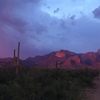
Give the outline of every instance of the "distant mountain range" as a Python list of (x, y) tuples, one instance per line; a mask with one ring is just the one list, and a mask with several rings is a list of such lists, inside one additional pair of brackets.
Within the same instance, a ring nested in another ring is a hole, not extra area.
[[(37, 67), (52, 68), (58, 67), (63, 68), (80, 68), (84, 67), (95, 68), (99, 68), (100, 66), (100, 48), (97, 52), (93, 52), (81, 53), (76, 53), (66, 50), (62, 50), (54, 52), (52, 52), (43, 56), (30, 57), (24, 60), (20, 60), (20, 66), (24, 66), (35, 67), (33, 66)], [(14, 58), (0, 58), (0, 67), (10, 67), (14, 66), (13, 59)]]

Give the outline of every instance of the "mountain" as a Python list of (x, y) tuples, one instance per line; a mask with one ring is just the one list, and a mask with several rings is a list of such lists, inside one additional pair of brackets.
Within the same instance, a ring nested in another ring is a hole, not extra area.
[[(43, 56), (30, 57), (24, 60), (20, 60), (20, 66), (25, 66), (34, 67), (34, 66), (38, 67), (53, 68), (57, 67), (64, 68), (80, 68), (84, 67), (95, 68), (99, 68), (100, 64), (100, 48), (97, 52), (93, 52), (81, 53), (77, 53), (66, 50), (63, 50), (52, 52)], [(13, 62), (13, 58), (1, 58), (0, 61), (0, 66), (3, 67), (10, 67), (14, 65)]]
[(11, 57), (7, 58), (0, 58), (0, 67), (7, 67), (5, 66), (9, 67), (13, 66), (13, 58), (9, 58)]

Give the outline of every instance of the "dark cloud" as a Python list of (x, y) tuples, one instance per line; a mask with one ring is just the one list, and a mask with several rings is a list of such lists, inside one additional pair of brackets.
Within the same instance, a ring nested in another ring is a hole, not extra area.
[(0, 20), (4, 23), (10, 27), (11, 27), (17, 31), (24, 33), (25, 31), (25, 27), (28, 23), (22, 19), (17, 17), (18, 18), (14, 17), (10, 17), (0, 16)]
[(54, 13), (58, 13), (60, 9), (58, 7), (55, 11), (54, 9)]
[[(68, 49), (73, 51), (82, 52), (87, 50), (88, 51), (92, 49), (94, 46), (94, 49), (97, 49), (98, 46), (100, 42), (99, 36), (100, 37), (99, 33), (100, 29), (98, 26), (100, 26), (100, 24), (93, 21), (89, 19), (84, 16), (80, 18), (76, 19), (77, 16), (75, 15), (70, 16), (67, 18), (62, 18), (60, 19), (56, 17), (50, 16), (49, 13), (47, 13), (41, 10), (40, 8), (43, 3), (42, 4), (42, 0), (0, 0), (0, 48), (1, 52), (0, 53), (0, 57), (11, 56), (13, 56), (13, 49), (17, 47), (17, 44), (20, 40), (21, 44), (21, 58), (25, 58), (29, 56), (43, 55), (43, 54), (51, 52), (56, 50), (63, 49)], [(55, 11), (55, 13), (59, 12), (59, 8), (58, 7)], [(93, 38), (95, 37), (96, 39)]]
[[(22, 45), (23, 43), (23, 48), (27, 50), (22, 50), (25, 51), (29, 50), (27, 49), (31, 50), (31, 49), (33, 50), (31, 46), (30, 48), (29, 42), (31, 35), (35, 38), (34, 34), (36, 35), (35, 33), (39, 34), (39, 31), (43, 31), (43, 26), (41, 24), (37, 25), (36, 25), (33, 24), (33, 22), (31, 26), (30, 23), (31, 25), (31, 19), (30, 21), (29, 19), (22, 17), (26, 15), (27, 16), (31, 16), (26, 14), (30, 13), (28, 12), (32, 13), (32, 11), (30, 11), (32, 7), (28, 7), (31, 6), (33, 6), (33, 13), (37, 10), (34, 10), (34, 9), (39, 8), (40, 2), (40, 0), (7, 0), (3, 1), (5, 0), (0, 0), (0, 49), (1, 47), (0, 57), (11, 56), (12, 56), (13, 50), (18, 45), (16, 45), (18, 41), (20, 41)], [(22, 52), (22, 57), (26, 57), (28, 53), (24, 52)], [(31, 29), (33, 25), (33, 28), (34, 30), (34, 26), (36, 27), (35, 32), (32, 30)], [(35, 51), (37, 50), (35, 45), (34, 44), (36, 43), (33, 44)]]
[(76, 21), (75, 23), (75, 19), (76, 15), (72, 15), (70, 18), (72, 26), (73, 25), (75, 25)]
[(75, 20), (76, 15), (72, 15), (70, 18), (71, 20)]
[(100, 6), (94, 10), (93, 13), (93, 14), (95, 18), (100, 19)]

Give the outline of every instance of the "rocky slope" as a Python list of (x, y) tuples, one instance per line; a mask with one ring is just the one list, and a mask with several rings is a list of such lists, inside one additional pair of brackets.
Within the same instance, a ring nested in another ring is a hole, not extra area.
[[(79, 68), (84, 67), (99, 68), (100, 64), (100, 48), (97, 52), (93, 52), (81, 53), (78, 54), (67, 50), (62, 50), (54, 52), (51, 53), (43, 56), (30, 57), (24, 60), (20, 60), (20, 65), (23, 66), (27, 66), (31, 67), (35, 66), (40, 67), (46, 67), (53, 68), (57, 67), (64, 68), (70, 68), (74, 67), (72, 68), (81, 67)], [(14, 65), (13, 62), (13, 58), (4, 58), (0, 59), (0, 66), (3, 67), (9, 67)]]

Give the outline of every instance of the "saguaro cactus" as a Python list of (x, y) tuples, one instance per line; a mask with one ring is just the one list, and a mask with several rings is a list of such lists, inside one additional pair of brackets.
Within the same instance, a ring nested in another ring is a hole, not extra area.
[(18, 73), (19, 66), (19, 62), (20, 52), (20, 42), (18, 42), (18, 49), (17, 60), (16, 73)]
[(16, 55), (16, 50), (14, 48), (14, 65), (16, 68), (16, 75), (18, 73), (19, 67), (19, 63), (20, 51), (20, 42), (18, 42), (18, 49), (17, 58)]
[(16, 68), (16, 52), (14, 48), (14, 65)]

